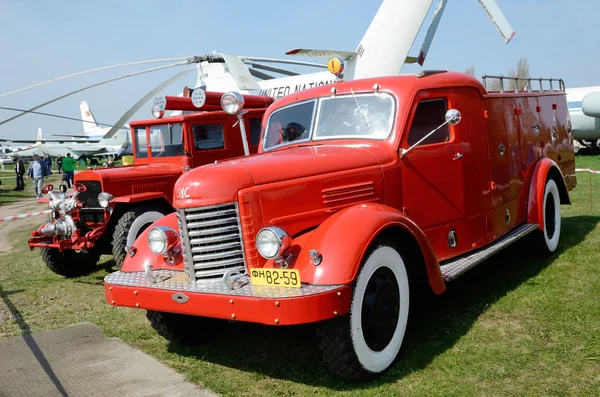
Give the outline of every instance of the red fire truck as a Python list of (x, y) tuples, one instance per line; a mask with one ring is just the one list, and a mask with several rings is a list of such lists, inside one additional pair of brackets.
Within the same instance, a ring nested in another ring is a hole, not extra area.
[(528, 89), (488, 93), (483, 82), (462, 73), (435, 71), (336, 83), (296, 93), (278, 100), (265, 112), (259, 150), (255, 155), (200, 167), (178, 178), (174, 191), (174, 213), (160, 219), (140, 235), (131, 248), (121, 270), (104, 277), (107, 304), (144, 309), (154, 329), (172, 341), (200, 342), (229, 321), (255, 322), (276, 326), (316, 322), (325, 364), (338, 376), (365, 380), (388, 370), (402, 346), (414, 292), (424, 288), (441, 295), (450, 281), (525, 235), (540, 254), (552, 254), (558, 247), (561, 229), (561, 205), (570, 204), (569, 191), (576, 186), (573, 139), (563, 80), (541, 79), (539, 90), (532, 87), (534, 80), (524, 80)]
[[(54, 210), (49, 221), (33, 232), (29, 244), (30, 249), (41, 247), (41, 255), (48, 268), (58, 274), (66, 276), (78, 276), (94, 268), (102, 254), (113, 254), (116, 266), (120, 268), (127, 249), (147, 226), (174, 210), (172, 203), (172, 193), (175, 182), (184, 172), (201, 165), (256, 152), (259, 144), (261, 120), (267, 106), (273, 102), (273, 97), (247, 95), (241, 98), (245, 103), (245, 113), (233, 113), (229, 112), (231, 97), (238, 101), (239, 93), (228, 93), (206, 92), (201, 89), (192, 90), (185, 87), (183, 97), (157, 95), (152, 110), (155, 119), (130, 122), (134, 162), (133, 166), (88, 170), (77, 173), (74, 179), (74, 194), (66, 195), (66, 186), (61, 186), (61, 192), (53, 191), (51, 185), (45, 186), (50, 208)], [(166, 110), (179, 110), (182, 114), (178, 116), (164, 117)]]

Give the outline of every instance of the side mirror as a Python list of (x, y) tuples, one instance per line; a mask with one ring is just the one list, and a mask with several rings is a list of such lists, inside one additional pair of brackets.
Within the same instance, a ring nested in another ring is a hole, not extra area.
[(461, 114), (458, 110), (454, 109), (451, 109), (446, 112), (445, 117), (446, 122), (451, 125), (455, 125), (459, 123), (461, 120)]
[(417, 142), (407, 149), (400, 149), (399, 154), (401, 158), (418, 145), (442, 127), (447, 124), (454, 125), (458, 124), (461, 120), (461, 114), (458, 110), (454, 109), (449, 109), (445, 115), (445, 122), (438, 127), (433, 130), (426, 135)]

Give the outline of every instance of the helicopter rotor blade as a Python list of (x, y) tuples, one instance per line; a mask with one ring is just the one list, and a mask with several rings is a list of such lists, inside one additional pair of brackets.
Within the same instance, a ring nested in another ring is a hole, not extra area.
[(171, 62), (180, 61), (188, 59), (188, 57), (182, 57), (178, 58), (170, 58), (151, 60), (126, 63), (115, 65), (101, 67), (88, 70), (67, 75), (49, 80), (31, 85), (26, 87), (2, 94), (0, 94), (0, 98), (21, 92), (37, 87), (72, 77), (94, 72), (99, 71), (129, 66), (145, 64), (165, 62)]
[(255, 57), (241, 56), (238, 57), (243, 61), (247, 61), (245, 60), (251, 61), (262, 62), (273, 63), (290, 64), (304, 66), (310, 66), (322, 68), (327, 69), (327, 65), (318, 63), (302, 61), (290, 60), (281, 59), (273, 58)]
[(274, 79), (274, 77), (263, 72), (250, 68), (249, 67), (249, 71), (251, 75), (258, 78), (263, 80), (267, 80)]
[(32, 111), (70, 96), (88, 89), (122, 79), (150, 72), (189, 64), (187, 61), (153, 68), (128, 74), (118, 77), (110, 79), (97, 83), (90, 85), (68, 93), (41, 104), (33, 107), (12, 117), (11, 117), (0, 122), (0, 126), (1, 125), (5, 124), (22, 116)]
[(126, 121), (130, 119), (141, 107), (145, 103), (153, 96), (177, 80), (196, 69), (196, 66), (185, 70), (171, 77), (156, 87), (145, 95), (137, 102), (126, 112), (123, 115), (114, 125), (103, 137), (105, 139), (111, 138), (118, 130), (122, 128)]
[(295, 76), (299, 75), (299, 73), (284, 69), (267, 65), (266, 65), (251, 61), (248, 61), (248, 65), (249, 64), (256, 69), (260, 69), (269, 71), (282, 74), (289, 76)]

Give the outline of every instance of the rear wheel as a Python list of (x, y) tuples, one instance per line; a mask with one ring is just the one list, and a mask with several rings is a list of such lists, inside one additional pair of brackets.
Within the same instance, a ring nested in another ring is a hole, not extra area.
[(41, 248), (41, 255), (47, 267), (55, 273), (67, 277), (76, 277), (88, 274), (94, 270), (98, 262), (101, 255), (99, 251), (93, 250), (87, 252), (83, 251), (66, 250), (62, 252), (55, 248)]
[(172, 342), (189, 345), (198, 344), (222, 332), (226, 329), (228, 322), (227, 320), (163, 312), (147, 310), (146, 316), (152, 327), (156, 330), (159, 335)]
[(377, 245), (367, 256), (355, 283), (350, 313), (338, 319), (330, 320), (319, 325), (318, 334), (325, 363), (336, 375), (354, 380), (365, 380), (381, 374), (388, 370), (396, 358), (402, 344), (408, 321), (409, 309), (409, 284), (407, 271), (402, 257), (393, 244), (383, 243)]
[(131, 247), (139, 235), (150, 225), (165, 216), (162, 210), (157, 207), (141, 207), (139, 208), (134, 208), (124, 213), (119, 220), (115, 228), (112, 245), (112, 251), (117, 269), (121, 269), (126, 253), (126, 247)]
[(556, 181), (552, 178), (548, 178), (545, 187), (543, 202), (544, 229), (538, 231), (537, 234), (538, 244), (543, 255), (549, 255), (556, 251), (559, 243), (561, 228), (561, 218), (560, 197)]

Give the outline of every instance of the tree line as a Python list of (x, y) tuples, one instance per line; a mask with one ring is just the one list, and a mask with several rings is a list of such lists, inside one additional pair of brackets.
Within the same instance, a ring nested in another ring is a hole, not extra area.
[[(509, 77), (530, 78), (530, 68), (526, 58), (520, 58), (517, 63), (516, 68), (512, 68), (508, 70), (504, 77)], [(500, 91), (501, 87), (501, 80), (496, 78), (487, 79), (486, 85), (486, 90), (491, 91)], [(509, 90), (513, 91), (517, 89), (517, 81), (513, 79), (507, 79), (504, 86), (504, 90)], [(471, 65), (466, 68), (464, 73), (469, 75), (475, 77), (475, 69), (474, 65)], [(527, 86), (528, 82), (519, 80), (518, 85), (518, 89), (521, 90)]]

